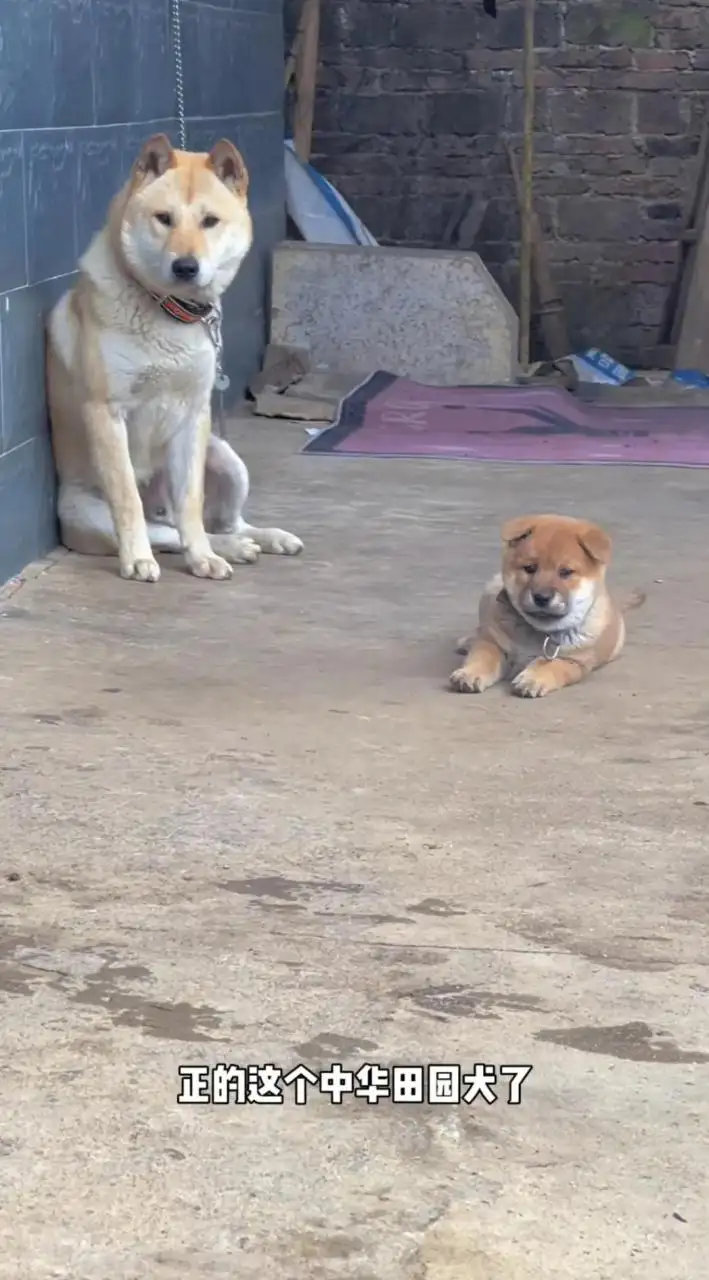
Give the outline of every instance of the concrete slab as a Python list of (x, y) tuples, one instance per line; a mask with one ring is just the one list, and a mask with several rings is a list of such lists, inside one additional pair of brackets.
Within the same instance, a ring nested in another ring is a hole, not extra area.
[[(0, 603), (0, 885), (0, 1107), (0, 1277), (4, 1280), (586, 1280), (699, 1278), (706, 1272), (706, 1134), (709, 1123), (709, 984), (707, 599), (704, 557), (707, 476), (704, 472), (504, 467), (300, 456), (302, 429), (257, 425), (237, 430), (253, 474), (253, 517), (278, 520), (306, 538), (304, 557), (241, 567), (230, 583), (197, 582), (168, 558), (157, 586), (120, 582), (111, 563), (65, 556)], [(578, 688), (536, 704), (492, 692), (479, 700), (446, 693), (454, 639), (469, 626), (475, 593), (496, 561), (500, 519), (532, 507), (595, 515), (616, 533), (616, 583), (650, 590), (622, 661)], [(498, 1103), (415, 1105), (313, 1094), (306, 1104), (193, 1105), (177, 1105), (179, 1064), (305, 1064), (316, 1072), (336, 1062), (351, 1070), (363, 1064), (533, 1064), (519, 1107)]]
[(286, 346), (309, 347), (313, 365), (365, 375), (377, 369), (442, 385), (502, 383), (513, 380), (517, 370), (517, 319), (514, 311), (476, 253), (397, 248), (316, 245), (291, 242), (277, 246), (273, 258), (271, 341)]

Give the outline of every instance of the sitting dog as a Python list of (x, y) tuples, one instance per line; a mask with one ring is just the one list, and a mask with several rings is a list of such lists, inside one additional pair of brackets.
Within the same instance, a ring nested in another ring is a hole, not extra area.
[(52, 438), (59, 481), (58, 508), (62, 539), (69, 549), (86, 554), (118, 554), (122, 577), (155, 583), (160, 571), (153, 552), (183, 550), (188, 567), (198, 577), (224, 579), (231, 576), (231, 563), (253, 562), (261, 551), (294, 556), (303, 548), (299, 538), (278, 528), (253, 528), (241, 516), (250, 481), (244, 463), (225, 441), (211, 435), (211, 397), (221, 354), (221, 296), (233, 280), (252, 243), (252, 225), (247, 203), (248, 175), (241, 155), (229, 141), (219, 141), (209, 154), (176, 151), (162, 134), (145, 143), (128, 181), (111, 206), (107, 222), (80, 261), (78, 283), (60, 299), (49, 320), (47, 367)]
[[(511, 678), (512, 692), (521, 697), (537, 698), (577, 683), (594, 670), (619, 657), (625, 641), (624, 609), (610, 598), (604, 578), (611, 558), (611, 539), (598, 526), (583, 520), (551, 515), (537, 515), (513, 519), (502, 528), (504, 547), (502, 573), (488, 584), (480, 601), (478, 630), (473, 637), (460, 641), (456, 652), (467, 654), (466, 661), (449, 679), (455, 692), (480, 693), (505, 678)], [(625, 603), (625, 609), (638, 607), (646, 597), (637, 592)]]

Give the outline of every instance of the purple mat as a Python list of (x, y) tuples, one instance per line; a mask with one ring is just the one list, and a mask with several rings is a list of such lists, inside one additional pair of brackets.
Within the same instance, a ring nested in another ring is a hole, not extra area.
[(709, 408), (692, 406), (622, 407), (584, 403), (562, 388), (548, 386), (434, 387), (376, 372), (343, 400), (336, 422), (305, 446), (305, 453), (332, 453), (350, 456), (419, 457), (466, 460), (558, 464), (642, 464), (687, 467), (709, 467)]

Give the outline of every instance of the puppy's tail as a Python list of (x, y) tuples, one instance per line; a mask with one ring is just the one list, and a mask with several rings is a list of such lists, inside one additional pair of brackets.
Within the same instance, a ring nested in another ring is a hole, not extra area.
[(618, 603), (621, 613), (624, 614), (639, 608), (646, 602), (647, 596), (645, 592), (638, 590), (634, 590), (619, 599)]

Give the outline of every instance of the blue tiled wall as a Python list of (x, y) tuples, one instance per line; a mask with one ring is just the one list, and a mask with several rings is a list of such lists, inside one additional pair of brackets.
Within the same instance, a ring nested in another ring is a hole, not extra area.
[[(0, 584), (56, 544), (54, 484), (44, 391), (44, 319), (48, 309), (67, 286), (79, 254), (103, 219), (109, 200), (125, 178), (143, 139), (155, 131), (165, 131), (175, 139), (175, 86), (169, 0), (0, 0)], [(225, 364), (232, 380), (231, 396), (238, 396), (258, 362), (265, 336), (268, 250), (284, 233), (282, 139), (283, 62), (281, 0), (181, 0), (188, 147), (205, 150), (221, 135), (232, 138), (243, 152), (251, 174), (251, 203), (257, 242), (225, 304)]]

